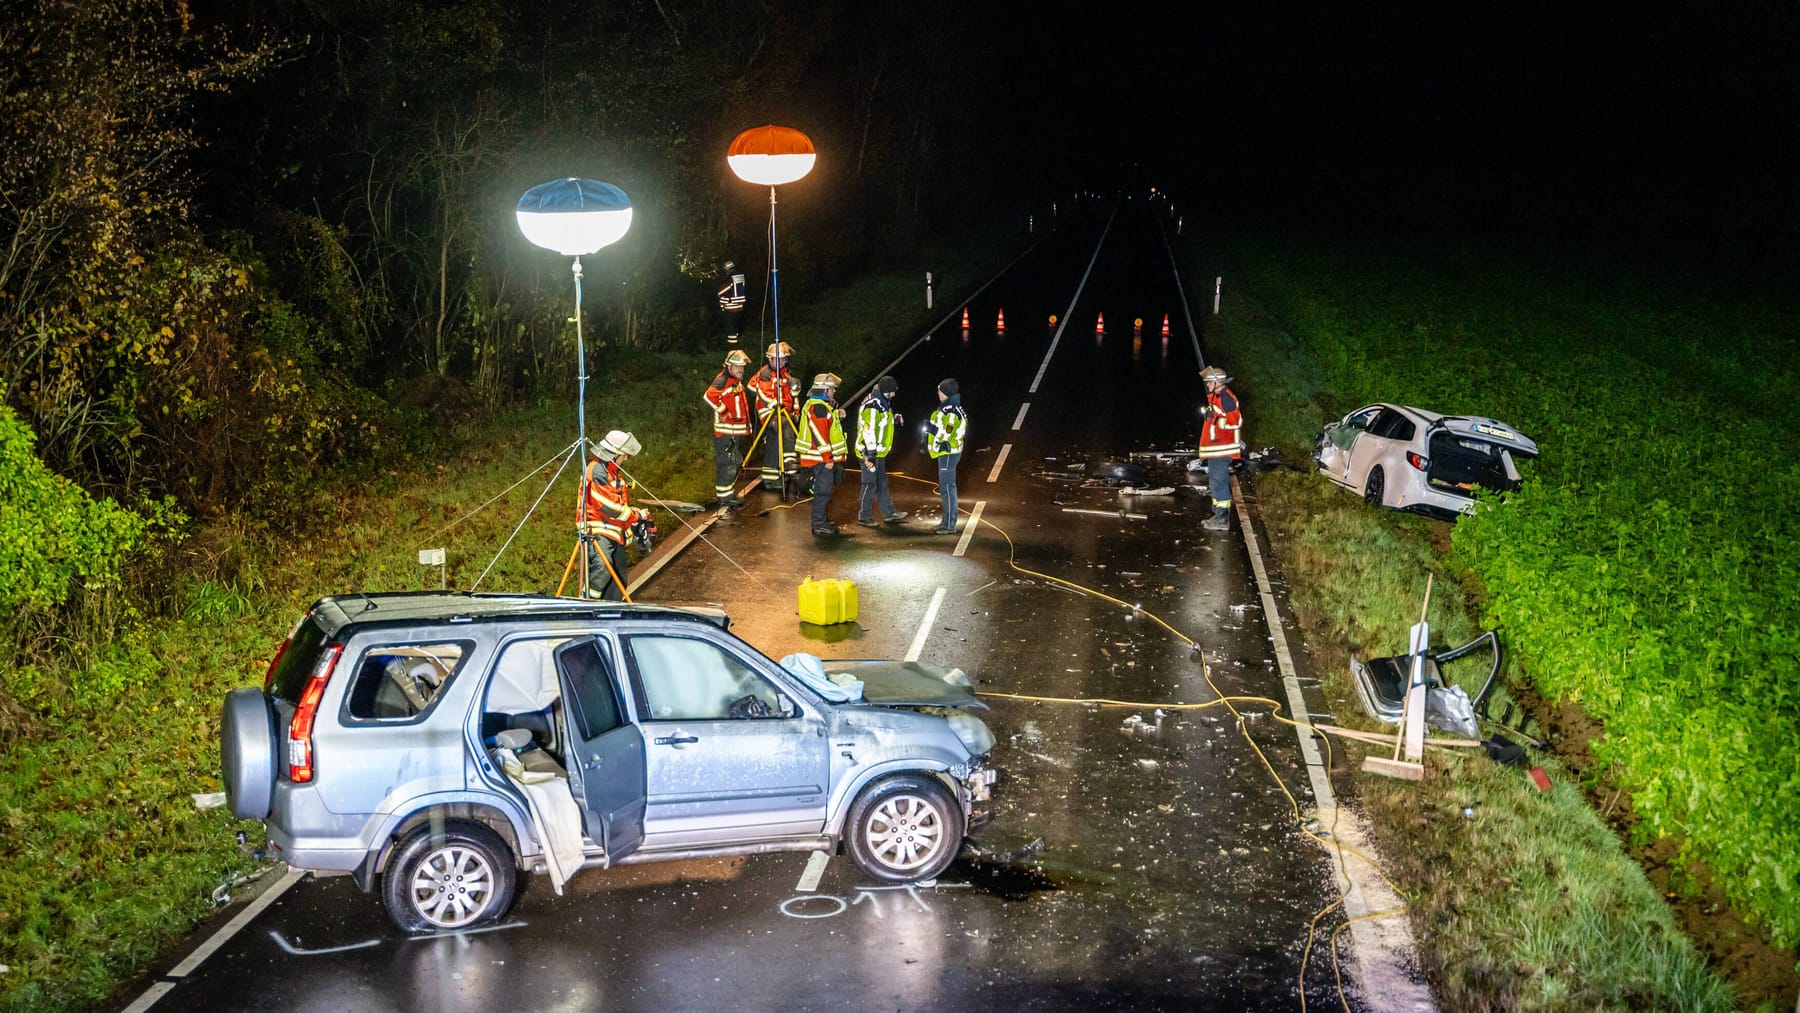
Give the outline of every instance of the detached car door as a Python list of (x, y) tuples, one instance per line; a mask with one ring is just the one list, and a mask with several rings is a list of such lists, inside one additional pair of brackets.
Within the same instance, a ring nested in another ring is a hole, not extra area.
[(637, 849), (644, 841), (647, 785), (645, 746), (639, 727), (629, 721), (611, 657), (610, 644), (598, 637), (584, 637), (565, 644), (555, 650), (556, 665), (563, 688), (569, 733), (566, 757), (571, 777), (578, 780), (577, 798), (582, 801), (590, 837), (603, 845), (608, 866), (616, 863)]
[(668, 631), (627, 634), (621, 640), (647, 748), (647, 844), (654, 847), (699, 846), (822, 833), (829, 780), (829, 755), (824, 716), (796, 698), (733, 646), (697, 633)]

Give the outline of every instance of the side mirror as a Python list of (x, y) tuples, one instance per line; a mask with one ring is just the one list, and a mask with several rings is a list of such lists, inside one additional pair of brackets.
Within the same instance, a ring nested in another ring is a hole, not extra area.
[(777, 710), (780, 717), (785, 718), (796, 717), (799, 712), (796, 704), (785, 694), (777, 693)]

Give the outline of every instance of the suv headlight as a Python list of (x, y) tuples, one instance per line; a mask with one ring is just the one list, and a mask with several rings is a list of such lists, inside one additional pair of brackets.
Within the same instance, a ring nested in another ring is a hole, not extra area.
[(950, 715), (945, 719), (956, 736), (973, 758), (980, 758), (990, 752), (995, 743), (995, 738), (985, 723), (978, 718), (964, 714), (958, 713)]

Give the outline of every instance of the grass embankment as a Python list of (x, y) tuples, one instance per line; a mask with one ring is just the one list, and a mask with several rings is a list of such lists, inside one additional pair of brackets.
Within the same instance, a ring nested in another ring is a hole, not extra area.
[[(94, 664), (125, 685), (123, 691), (91, 705), (45, 700), (0, 762), (0, 1009), (64, 1010), (94, 1007), (215, 909), (215, 892), (267, 868), (248, 854), (260, 840), (260, 824), (197, 808), (191, 794), (220, 791), (217, 730), (219, 701), (231, 687), (259, 684), (275, 647), (307, 605), (322, 594), (438, 587), (438, 572), (416, 564), (418, 548), (447, 547), (450, 587), (469, 588), (509, 536), (513, 543), (481, 583), (481, 590), (553, 592), (572, 546), (576, 472), (572, 464), (513, 536), (556, 470), (545, 463), (574, 443), (573, 391), (516, 414), (466, 421), (439, 435), (440, 452), (430, 459), (395, 461), (371, 483), (320, 489), (291, 507), (295, 532), (229, 520), (194, 535), (179, 548), (188, 578), (181, 615), (125, 628), (69, 634), (104, 641)], [(937, 319), (924, 310), (918, 279), (927, 266), (968, 292), (1023, 248), (1023, 236), (969, 236), (926, 261), (823, 293), (791, 288), (782, 327), (800, 370), (838, 372), (852, 390)], [(638, 434), (646, 450), (631, 466), (645, 494), (702, 502), (712, 498), (710, 415), (699, 396), (726, 350), (718, 340), (702, 352), (649, 354), (597, 348), (587, 407), (590, 437), (620, 427)], [(744, 345), (759, 362), (762, 344), (752, 323)], [(0, 679), (31, 678), (0, 660)], [(446, 527), (511, 486), (511, 491), (460, 523)], [(666, 536), (679, 525), (666, 513), (657, 519)], [(250, 841), (240, 850), (233, 835), (242, 829)]]
[[(1687, 829), (1688, 847), (1736, 879), (1730, 894), (1782, 938), (1794, 935), (1797, 790), (1791, 590), (1760, 602), (1797, 558), (1766, 529), (1792, 506), (1789, 448), (1794, 401), (1778, 398), (1794, 362), (1771, 338), (1796, 322), (1744, 297), (1710, 302), (1647, 284), (1599, 280), (1595, 267), (1551, 283), (1535, 258), (1370, 245), (1343, 250), (1305, 242), (1229, 244), (1203, 274), (1225, 273), (1233, 297), (1208, 329), (1208, 352), (1237, 374), (1252, 445), (1276, 444), (1303, 472), (1260, 473), (1253, 486), (1338, 713), (1360, 711), (1348, 687), (1347, 657), (1402, 653), (1432, 571), (1434, 640), (1457, 644), (1482, 622), (1499, 625), (1514, 658), (1506, 677), (1536, 693), (1585, 704), (1608, 732), (1594, 747), (1605, 767), (1572, 773), (1553, 756), (1537, 755), (1557, 785), (1546, 797), (1517, 772), (1468, 757), (1435, 763), (1425, 784), (1358, 778), (1391, 874), (1406, 891), (1432, 983), (1446, 1009), (1731, 1009), (1737, 1001), (1673, 918), (1668, 904), (1572, 780), (1603, 775), (1637, 807), (1640, 831)], [(1503, 418), (1536, 437), (1545, 452), (1525, 490), (1504, 507), (1449, 526), (1369, 508), (1309, 472), (1311, 442), (1324, 422), (1375, 399)], [(1748, 1005), (1786, 1008), (1793, 996), (1792, 954), (1762, 949), (1752, 968), (1729, 966), (1720, 940), (1706, 940), (1716, 961), (1735, 975)]]

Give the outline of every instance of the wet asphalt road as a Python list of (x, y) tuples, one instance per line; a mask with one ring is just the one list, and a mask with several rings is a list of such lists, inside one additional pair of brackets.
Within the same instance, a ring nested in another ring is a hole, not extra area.
[[(836, 540), (812, 537), (806, 510), (758, 491), (640, 589), (640, 601), (725, 604), (739, 634), (775, 658), (800, 649), (831, 658), (904, 657), (918, 640), (922, 659), (964, 667), (984, 692), (1142, 702), (1126, 708), (990, 697), (1000, 779), (979, 856), (955, 863), (933, 889), (870, 887), (845, 856), (832, 858), (816, 891), (798, 891), (805, 853), (672, 863), (581, 873), (561, 898), (536, 879), (502, 927), (453, 938), (407, 940), (347, 878), (300, 882), (165, 997), (157, 1010), (699, 1009), (933, 1009), (963, 1006), (1284, 1010), (1339, 1007), (1330, 956), (1317, 945), (1301, 983), (1309, 920), (1335, 899), (1327, 856), (1297, 828), (1294, 813), (1311, 805), (1294, 733), (1258, 704), (1239, 704), (1269, 770), (1224, 707), (1168, 713), (1150, 735), (1122, 730), (1132, 714), (1154, 726), (1156, 704), (1216, 700), (1192, 641), (1199, 643), (1220, 693), (1282, 696), (1242, 537), (1201, 531), (1209, 500), (1178, 466), (1153, 466), (1151, 484), (1175, 487), (1169, 496), (1128, 498), (1091, 478), (1098, 466), (1141, 450), (1177, 450), (1198, 432), (1199, 365), (1157, 215), (1140, 203), (1067, 223), (973, 301), (968, 335), (953, 321), (895, 367), (904, 422), (891, 468), (896, 502), (911, 518), (875, 531), (855, 525), (855, 474), (839, 487), (830, 515), (846, 532)], [(964, 526), (979, 503), (982, 522), (968, 539), (936, 536), (935, 472), (917, 435), (943, 376), (959, 378), (972, 425), (959, 476)], [(798, 622), (795, 586), (806, 576), (853, 578), (861, 590), (859, 622), (824, 629)], [(1086, 586), (1161, 616), (1181, 637), (1120, 606), (1018, 570), (1016, 566)], [(796, 373), (833, 369), (828, 352), (799, 348)], [(1050, 313), (1071, 317), (1051, 357)], [(1318, 920), (1324, 933), (1342, 922), (1335, 911)]]

